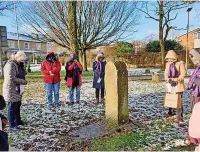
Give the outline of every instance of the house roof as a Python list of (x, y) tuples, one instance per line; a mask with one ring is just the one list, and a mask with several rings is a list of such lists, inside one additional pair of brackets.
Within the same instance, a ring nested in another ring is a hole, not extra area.
[[(40, 50), (32, 50), (28, 49), (26, 50), (19, 50), (21, 51), (25, 53), (45, 53)], [(17, 49), (7, 49), (6, 52), (14, 52), (12, 53), (17, 52), (20, 51)]]
[[(199, 31), (200, 31), (200, 27), (197, 28), (190, 31), (189, 32), (189, 33), (193, 33)], [(185, 33), (183, 34), (178, 37), (177, 38), (177, 39), (187, 34), (188, 33)]]
[[(32, 42), (40, 43), (44, 41), (37, 40), (28, 35), (23, 34), (19, 34), (19, 40), (23, 41)], [(16, 40), (17, 41), (18, 40), (17, 35), (17, 33), (9, 32), (7, 34), (7, 39), (10, 40)]]

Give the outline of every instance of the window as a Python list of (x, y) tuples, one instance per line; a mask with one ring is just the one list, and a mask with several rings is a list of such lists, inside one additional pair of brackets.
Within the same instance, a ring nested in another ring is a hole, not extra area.
[(37, 48), (35, 49), (40, 50), (41, 50), (41, 43), (37, 43)]
[(198, 33), (195, 33), (195, 39), (200, 39), (200, 32), (196, 32)]
[(52, 49), (53, 45), (53, 42), (47, 42), (47, 49)]
[(15, 42), (14, 41), (10, 41), (9, 44), (9, 48), (15, 48)]
[(29, 43), (27, 42), (24, 43), (24, 48), (27, 49), (29, 49)]

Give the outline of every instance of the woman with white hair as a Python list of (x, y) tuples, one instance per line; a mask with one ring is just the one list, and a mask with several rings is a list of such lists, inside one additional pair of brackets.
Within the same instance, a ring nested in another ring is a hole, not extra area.
[(8, 113), (9, 129), (12, 130), (19, 130), (18, 123), (20, 121), (17, 115), (18, 101), (19, 103), (22, 99), (22, 96), (20, 88), (20, 85), (26, 85), (27, 83), (27, 81), (21, 78), (19, 78), (20, 72), (19, 66), (18, 65), (26, 59), (26, 55), (24, 52), (18, 51), (17, 54), (15, 54), (14, 58), (9, 60), (4, 67), (4, 75), (3, 92), (4, 100), (8, 102)]

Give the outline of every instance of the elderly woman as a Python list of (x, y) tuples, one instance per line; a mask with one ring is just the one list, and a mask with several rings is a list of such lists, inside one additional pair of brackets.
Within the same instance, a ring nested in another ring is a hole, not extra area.
[(20, 50), (14, 57), (14, 58), (9, 60), (4, 67), (4, 75), (3, 92), (4, 100), (8, 102), (8, 113), (9, 129), (12, 130), (19, 130), (18, 124), (20, 120), (17, 119), (19, 119), (18, 115), (17, 115), (19, 106), (18, 101), (19, 103), (22, 99), (22, 94), (20, 89), (20, 85), (26, 85), (27, 83), (27, 81), (21, 78), (19, 78), (20, 72), (19, 66), (18, 65), (26, 59), (26, 56), (24, 52), (20, 52)]
[[(170, 84), (173, 87), (177, 86), (176, 94), (177, 93), (178, 93), (182, 96), (183, 93), (185, 89), (184, 82), (184, 78), (186, 74), (186, 72), (185, 65), (183, 61), (178, 61), (178, 57), (174, 50), (169, 50), (165, 58), (166, 62), (167, 61), (166, 65), (165, 74), (165, 78), (166, 82)], [(183, 106), (181, 109), (177, 109), (177, 122), (183, 121)], [(172, 108), (169, 108), (169, 110), (168, 114), (171, 116), (175, 115), (175, 113)]]
[(196, 51), (198, 50), (192, 49), (189, 53), (189, 55), (194, 65), (197, 65), (197, 67), (192, 74), (189, 80), (188, 87), (189, 90), (191, 90), (191, 97), (190, 109), (191, 113), (194, 106), (198, 101), (199, 103), (200, 95), (200, 52)]
[(59, 61), (57, 60), (56, 55), (52, 52), (46, 56), (46, 60), (43, 61), (41, 65), (41, 71), (43, 74), (45, 84), (46, 88), (47, 99), (48, 107), (51, 108), (53, 107), (52, 100), (53, 100), (52, 97), (53, 91), (54, 93), (54, 100), (55, 106), (59, 106), (60, 105), (59, 101), (59, 97), (60, 81), (61, 81), (60, 77), (61, 65)]
[(97, 56), (96, 59), (96, 60), (93, 64), (94, 79), (93, 80), (93, 88), (97, 89), (96, 90), (96, 102), (98, 105), (99, 101), (99, 96), (101, 90), (101, 102), (104, 102), (105, 100), (104, 96), (105, 88), (104, 80), (105, 74), (105, 69), (106, 63), (104, 54), (100, 51), (99, 51)]

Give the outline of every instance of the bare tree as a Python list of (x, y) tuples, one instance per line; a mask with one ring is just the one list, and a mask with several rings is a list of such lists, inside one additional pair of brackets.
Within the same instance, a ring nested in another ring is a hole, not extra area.
[(70, 45), (71, 51), (77, 54), (78, 54), (77, 34), (77, 30), (76, 15), (76, 9), (77, 1), (67, 1), (68, 7), (68, 25), (69, 23), (68, 29), (69, 33)]
[(171, 24), (171, 22), (177, 19), (178, 14), (178, 10), (185, 8), (193, 2), (179, 1), (160, 0), (155, 1), (157, 2), (145, 2), (143, 9), (137, 8), (147, 16), (145, 17), (156, 21), (157, 23), (158, 21), (159, 29), (159, 39), (161, 48), (162, 64), (162, 68), (164, 68), (164, 58), (165, 46), (165, 42), (167, 39), (170, 31), (173, 30), (181, 30)]
[[(140, 3), (135, 1), (131, 2), (119, 1), (78, 1), (76, 8), (76, 14), (77, 32), (78, 48), (81, 53), (80, 54), (84, 62), (84, 69), (87, 70), (86, 54), (86, 50), (102, 45), (107, 45), (120, 39), (126, 38), (128, 36), (133, 35), (136, 30), (135, 26), (138, 24), (138, 12), (135, 8), (140, 6)], [(21, 8), (21, 17), (22, 23), (27, 25), (33, 29), (37, 32), (43, 35), (46, 40), (55, 42), (58, 44), (71, 50), (69, 40), (70, 36), (69, 31), (69, 20), (67, 2), (63, 1), (46, 1), (44, 2), (29, 2), (28, 7), (24, 4)], [(125, 34), (128, 30), (129, 35)]]
[(9, 1), (0, 1), (0, 15), (4, 15), (3, 12), (7, 10), (11, 10), (13, 7), (13, 3)]

